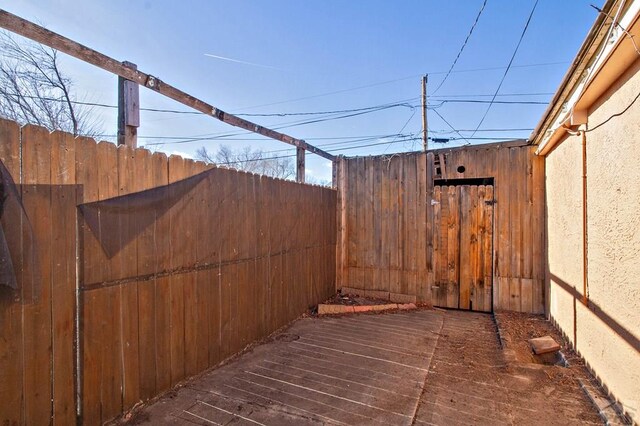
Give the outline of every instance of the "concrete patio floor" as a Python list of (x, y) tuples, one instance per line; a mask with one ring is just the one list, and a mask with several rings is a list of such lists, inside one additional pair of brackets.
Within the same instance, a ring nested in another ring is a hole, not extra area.
[(269, 342), (259, 345), (224, 366), (206, 373), (140, 410), (130, 419), (130, 423), (145, 424), (255, 425), (344, 424), (350, 425), (373, 424), (397, 425), (432, 424), (602, 424), (602, 420), (575, 380), (553, 381), (542, 367), (513, 368), (506, 363), (491, 315), (459, 311), (419, 310), (386, 314), (301, 319)]

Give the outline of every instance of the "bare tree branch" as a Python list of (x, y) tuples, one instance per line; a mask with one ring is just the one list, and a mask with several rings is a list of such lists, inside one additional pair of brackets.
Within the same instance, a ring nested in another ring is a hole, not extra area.
[(0, 116), (16, 121), (21, 124), (36, 124), (47, 128), (52, 131), (60, 130), (79, 135), (94, 137), (103, 132), (91, 106), (76, 104), (72, 91), (73, 81), (61, 70), (57, 51), (30, 41), (18, 41), (9, 33), (2, 31), (0, 35), (0, 97)]
[(294, 164), (291, 158), (274, 157), (270, 157), (263, 151), (259, 149), (253, 151), (249, 146), (235, 152), (229, 146), (222, 145), (215, 154), (209, 151), (204, 147), (199, 148), (196, 153), (196, 158), (202, 161), (213, 164), (228, 166), (240, 170), (263, 175), (284, 179), (289, 179), (295, 176), (295, 171)]

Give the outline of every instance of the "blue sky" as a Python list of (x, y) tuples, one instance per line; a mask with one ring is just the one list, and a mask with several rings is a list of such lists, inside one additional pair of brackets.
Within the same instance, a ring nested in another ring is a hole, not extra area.
[[(115, 58), (136, 63), (140, 69), (231, 113), (288, 113), (345, 110), (401, 102), (419, 106), (421, 74), (429, 73), (429, 89), (434, 91), (450, 67), (482, 5), (483, 0), (437, 1), (322, 0), (142, 1), (0, 0), (1, 8), (35, 22)], [(601, 6), (604, 0), (540, 0), (527, 32), (499, 94), (498, 100), (546, 102), (550, 99), (597, 15), (590, 3)], [(484, 11), (452, 74), (428, 102), (435, 107), (443, 100), (488, 100), (496, 90), (535, 0), (488, 0)], [(341, 155), (371, 155), (420, 149), (421, 142), (390, 136), (397, 134), (417, 134), (421, 128), (420, 107), (400, 106), (358, 116), (284, 128), (284, 132)], [(283, 155), (294, 154), (287, 145), (250, 135), (239, 135), (222, 142), (216, 135), (242, 132), (210, 117), (146, 112), (141, 112), (140, 144), (154, 150), (191, 155), (202, 145), (213, 150), (221, 143), (234, 147), (250, 146)], [(493, 104), (476, 137), (529, 137), (530, 130), (496, 131), (491, 129), (533, 129), (546, 105)], [(103, 104), (117, 104), (117, 77), (72, 58), (64, 58), (64, 69), (76, 82), (77, 98)], [(466, 103), (445, 103), (436, 111), (457, 129), (475, 130), (488, 104)], [(141, 107), (184, 110), (188, 108), (141, 88)], [(307, 159), (308, 174), (317, 179), (330, 179), (330, 163), (311, 155)], [(431, 135), (445, 138), (458, 137), (432, 109), (428, 114)], [(106, 140), (116, 132), (116, 111), (99, 108)], [(250, 117), (264, 126), (278, 126), (315, 117)], [(186, 143), (175, 143), (195, 136), (215, 138)], [(253, 65), (219, 59), (206, 54), (257, 64)], [(458, 139), (443, 146), (454, 146), (467, 142)], [(467, 138), (472, 132), (460, 132)]]

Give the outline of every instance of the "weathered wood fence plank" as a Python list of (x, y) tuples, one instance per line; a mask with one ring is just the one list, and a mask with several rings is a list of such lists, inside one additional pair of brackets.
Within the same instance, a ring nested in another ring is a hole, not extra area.
[[(6, 238), (16, 256), (17, 281), (37, 272), (37, 291), (25, 285), (17, 292), (0, 285), (0, 418), (12, 424), (73, 424), (79, 410), (81, 423), (98, 424), (117, 416), (136, 404), (221, 361), (293, 319), (335, 292), (336, 248), (336, 191), (211, 166), (182, 158), (80, 138), (32, 126), (20, 128), (14, 123), (0, 120), (0, 158), (14, 178), (36, 238), (37, 261), (30, 261), (19, 249), (26, 245), (27, 224), (13, 213), (2, 216), (3, 229), (12, 229)], [(90, 224), (77, 205), (96, 202), (96, 222)]]

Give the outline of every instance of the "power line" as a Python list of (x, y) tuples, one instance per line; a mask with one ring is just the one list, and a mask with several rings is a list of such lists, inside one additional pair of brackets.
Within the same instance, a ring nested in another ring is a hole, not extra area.
[[(412, 136), (414, 137), (405, 138), (400, 140), (395, 140), (391, 142), (386, 141), (341, 148), (332, 149), (328, 151), (332, 153), (347, 151), (355, 149), (359, 149), (390, 144), (421, 140), (421, 137)], [(232, 162), (226, 162), (214, 163), (217, 165), (228, 165), (242, 163), (280, 159), (297, 157), (294, 153), (290, 155), (286, 155), (269, 157), (252, 159), (234, 161)], [(469, 139), (476, 140), (492, 141), (503, 140), (513, 140), (518, 138), (511, 137), (511, 138), (506, 137), (488, 138), (478, 137), (476, 138), (462, 138), (465, 140)], [(455, 141), (459, 138), (446, 138), (450, 141)], [(270, 151), (262, 153), (281, 152), (283, 151)], [(325, 145), (320, 145), (317, 147), (325, 147)], [(435, 138), (430, 138), (428, 139), (432, 140)]]
[(438, 106), (431, 106), (430, 110), (431, 109), (439, 108), (441, 106), (448, 103), (466, 103), (489, 104), (497, 104), (532, 105), (548, 105), (549, 102), (543, 101), (512, 101), (492, 100), (494, 101), (486, 100), (460, 99), (445, 99), (438, 101)]
[[(251, 117), (274, 117), (297, 116), (322, 115), (334, 114), (339, 113), (346, 113), (364, 111), (375, 110), (381, 107), (379, 106), (374, 106), (370, 107), (367, 107), (350, 109), (327, 111), (304, 112), (282, 113), (275, 113), (237, 114), (236, 115)], [(403, 106), (409, 106), (409, 104), (402, 102), (395, 103), (386, 105), (385, 109), (389, 108), (393, 108)], [(416, 98), (411, 98), (407, 100), (414, 100)]]
[[(451, 94), (447, 95), (433, 95), (429, 98), (454, 98), (477, 97), (493, 97), (495, 94)], [(526, 96), (549, 96), (554, 95), (554, 92), (534, 92), (532, 93), (514, 93), (504, 94), (506, 93), (495, 95), (501, 97)]]
[[(294, 102), (339, 94), (379, 86), (412, 79), (422, 76), (424, 74), (414, 74), (409, 76), (358, 86), (302, 97), (284, 100), (265, 104), (255, 105), (239, 108), (239, 110), (245, 110)], [(511, 68), (522, 68), (541, 67), (555, 65), (566, 65), (570, 61), (558, 61), (552, 62), (516, 65), (512, 65)], [(489, 71), (505, 69), (504, 65), (499, 67), (492, 67), (467, 69), (451, 71), (451, 74)], [(446, 74), (448, 71), (435, 71), (433, 72), (428, 72), (429, 75)]]
[(515, 49), (507, 66), (493, 97), (482, 118), (476, 127), (476, 129), (471, 136), (473, 137), (484, 121), (488, 114), (494, 102), (499, 91), (503, 84), (515, 58), (520, 46), (529, 26), (531, 20), (535, 11), (539, 0), (536, 0), (533, 6), (523, 29)]
[(433, 92), (434, 94), (440, 89), (447, 79), (451, 73), (457, 63), (473, 32), (487, 4), (487, 0), (484, 1), (478, 13), (474, 22), (471, 27), (469, 32), (452, 64), (447, 72), (445, 76), (437, 87)]
[[(339, 119), (401, 107), (413, 108), (419, 105), (412, 105), (407, 102), (417, 98), (415, 97), (394, 102), (366, 107), (337, 110), (278, 113), (248, 114), (235, 114), (240, 116), (267, 117), (303, 116), (324, 115), (336, 115), (348, 113), (359, 113), (351, 115), (332, 117), (326, 117), (317, 121), (296, 121), (282, 124), (288, 127), (293, 127), (298, 125), (311, 124), (315, 122), (327, 121), (331, 119)], [(437, 108), (446, 103), (491, 103), (491, 101), (472, 99), (440, 99), (437, 106), (433, 106), (430, 108)], [(166, 109), (150, 108), (139, 108), (143, 111), (162, 113), (206, 115), (196, 111), (183, 111)], [(492, 103), (501, 104), (535, 104), (546, 105), (548, 102), (536, 101), (498, 101), (496, 100)], [(117, 109), (117, 106), (108, 104), (77, 101), (70, 101), (74, 104)], [(58, 98), (37, 98), (48, 101), (66, 102), (66, 100)], [(35, 99), (38, 97), (32, 96), (23, 96), (31, 99)], [(250, 132), (239, 132), (238, 134), (252, 133)], [(488, 96), (486, 95), (476, 95), (479, 96)]]
[[(499, 132), (520, 131), (531, 131), (535, 129), (531, 128), (506, 128), (504, 129), (481, 129), (477, 131), (480, 132)], [(437, 133), (451, 133), (451, 131), (445, 130), (431, 130), (432, 132)], [(472, 132), (475, 130), (471, 129), (457, 129), (457, 131), (462, 132)]]
[[(396, 134), (390, 135), (369, 135), (347, 136), (306, 137), (305, 140), (342, 140), (368, 138), (379, 138), (396, 136)], [(189, 138), (199, 138), (195, 135), (175, 136), (163, 136), (139, 135), (137, 139), (179, 140)], [(479, 129), (478, 132), (497, 132), (520, 131), (530, 131), (535, 130), (532, 128), (495, 128), (491, 129)], [(255, 138), (245, 137), (241, 138), (227, 137), (222, 140), (237, 141), (262, 141), (266, 138)], [(437, 133), (443, 133), (452, 132), (449, 130), (436, 130), (428, 129), (432, 132)], [(97, 137), (115, 137), (118, 135), (112, 134), (98, 134)], [(461, 132), (470, 132), (475, 131), (472, 129), (457, 129)], [(213, 140), (209, 137), (203, 137), (202, 140)]]
[[(416, 111), (415, 108), (412, 108), (412, 114), (404, 124), (398, 133), (399, 134), (401, 134), (414, 116)], [(389, 147), (392, 143), (394, 143), (397, 138), (397, 137), (389, 143)], [(386, 153), (386, 148), (385, 151)], [(388, 147), (387, 148), (388, 150)]]
[(438, 109), (433, 109), (433, 110), (449, 127), (457, 134), (464, 139), (467, 140), (468, 143), (470, 143), (467, 139), (446, 120), (437, 110)]
[[(318, 145), (321, 147), (328, 148), (332, 150), (336, 150), (339, 148), (329, 148), (334, 147), (337, 145), (341, 145), (339, 146), (361, 142), (366, 142), (379, 140), (391, 138), (397, 138), (397, 142), (402, 142), (415, 139), (415, 134), (411, 133), (409, 134), (398, 134), (384, 135), (373, 137), (369, 137), (355, 140), (338, 142)], [(270, 153), (287, 152), (291, 150), (290, 148), (284, 148), (277, 150), (267, 151), (264, 153)], [(360, 145), (355, 145), (354, 147), (362, 146)], [(382, 142), (383, 144), (387, 144), (387, 142)]]

